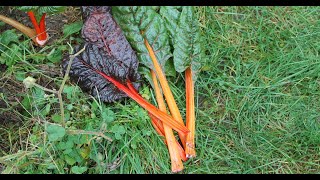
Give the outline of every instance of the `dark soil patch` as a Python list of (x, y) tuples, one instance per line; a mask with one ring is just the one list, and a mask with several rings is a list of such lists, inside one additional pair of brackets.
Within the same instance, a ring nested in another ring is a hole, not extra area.
[(23, 94), (25, 88), (24, 88), (22, 83), (16, 81), (9, 78), (3, 77), (0, 81), (0, 93), (2, 93), (5, 98), (5, 99), (0, 98), (0, 124), (15, 123), (15, 124), (21, 122), (21, 117), (18, 116), (16, 112), (20, 112), (24, 109), (16, 102), (21, 101), (21, 97), (17, 95), (19, 94)]

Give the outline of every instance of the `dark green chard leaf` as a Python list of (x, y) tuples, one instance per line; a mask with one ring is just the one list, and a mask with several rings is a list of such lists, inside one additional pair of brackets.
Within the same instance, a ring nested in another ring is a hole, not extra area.
[(204, 52), (202, 47), (200, 30), (197, 17), (195, 16), (194, 7), (190, 6), (184, 6), (181, 13), (174, 41), (175, 41), (173, 54), (174, 64), (176, 71), (180, 72), (184, 72), (190, 65), (193, 73), (193, 80), (195, 81), (197, 76), (196, 75), (200, 70), (201, 66), (200, 62), (203, 57), (204, 59)]
[(164, 68), (166, 61), (173, 55), (170, 51), (169, 38), (164, 22), (160, 15), (156, 12), (152, 6), (116, 6), (118, 7), (113, 7), (112, 12), (114, 17), (120, 26), (128, 40), (131, 44), (133, 48), (137, 53), (140, 62), (151, 69), (154, 69), (152, 61), (148, 53), (148, 51), (144, 43), (144, 37), (152, 47), (160, 64)]
[[(165, 27), (166, 27), (169, 38), (169, 42), (171, 47), (171, 51), (172, 53), (174, 48), (173, 48), (176, 30), (177, 30), (178, 23), (182, 8), (181, 6), (161, 6), (159, 12), (159, 13), (164, 21), (165, 23)], [(175, 77), (176, 75), (176, 71), (174, 67), (173, 58), (170, 58), (166, 63), (165, 67), (166, 73), (167, 76), (171, 76)]]
[(172, 46), (174, 45), (174, 41), (175, 35), (177, 28), (179, 19), (181, 12), (181, 7), (179, 6), (161, 6), (160, 10), (159, 12), (163, 19), (164, 19), (165, 25), (169, 33), (170, 41), (170, 45)]

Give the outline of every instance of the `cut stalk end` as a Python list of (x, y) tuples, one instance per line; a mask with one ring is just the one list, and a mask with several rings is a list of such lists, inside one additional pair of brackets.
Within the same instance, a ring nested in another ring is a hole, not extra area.
[(186, 144), (185, 149), (187, 158), (191, 158), (196, 156), (195, 145), (195, 117), (194, 98), (194, 83), (192, 77), (192, 71), (190, 67), (188, 68), (187, 68), (185, 72), (186, 96), (186, 125), (190, 132), (187, 136), (186, 139)]

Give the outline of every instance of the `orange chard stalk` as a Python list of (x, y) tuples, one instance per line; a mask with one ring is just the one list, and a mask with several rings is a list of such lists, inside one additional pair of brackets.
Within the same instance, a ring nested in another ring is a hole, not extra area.
[[(164, 133), (163, 125), (159, 122), (160, 121), (156, 119), (153, 115), (149, 113), (149, 116), (151, 120), (151, 122), (157, 133), (164, 138), (165, 138)], [(166, 144), (166, 141), (165, 142)]]
[[(157, 133), (164, 138), (164, 140), (163, 138), (165, 144), (167, 145), (167, 142), (165, 138), (163, 126), (159, 120), (153, 116), (153, 115), (149, 113), (150, 119), (151, 117), (151, 122)], [(189, 159), (186, 156), (185, 152), (181, 145), (180, 144), (177, 140), (175, 140), (177, 145), (180, 156), (180, 158), (183, 160), (181, 161), (186, 161)]]
[[(161, 136), (165, 138), (166, 136), (164, 135), (165, 133), (163, 124), (154, 116), (149, 112), (148, 114), (149, 114), (151, 121), (151, 122), (157, 133)], [(179, 142), (175, 139), (175, 141), (178, 147), (179, 155), (180, 153), (180, 158), (184, 161), (186, 161), (187, 160), (186, 155), (184, 150), (181, 146)], [(128, 87), (133, 93), (138, 94), (138, 93), (134, 87), (132, 85), (130, 81), (128, 81), (127, 84)], [(157, 78), (156, 77), (153, 71), (151, 70), (153, 73), (152, 77), (154, 78)], [(168, 145), (166, 139), (164, 139), (165, 144)], [(157, 89), (161, 90), (160, 89), (159, 86), (157, 84)], [(159, 97), (163, 100), (159, 100), (162, 101), (164, 103), (162, 96)], [(156, 82), (157, 79), (155, 79)], [(161, 96), (161, 93), (160, 94)], [(172, 130), (171, 131), (172, 133)]]
[[(170, 156), (171, 162), (171, 168), (172, 172), (178, 172), (183, 170), (183, 164), (180, 157), (179, 150), (177, 146), (175, 137), (173, 133), (172, 129), (165, 124), (163, 124), (164, 133), (166, 140)], [(156, 98), (158, 105), (159, 109), (164, 112), (166, 112), (166, 108), (164, 100), (161, 92), (158, 83), (156, 75), (153, 70), (150, 70), (154, 86)]]
[[(144, 40), (145, 46), (146, 46), (153, 63), (155, 70), (155, 71), (157, 75), (165, 97), (171, 114), (173, 118), (174, 119), (180, 123), (184, 124), (179, 110), (169, 86), (165, 76), (160, 65), (152, 48), (146, 39)], [(182, 143), (185, 149), (186, 141), (186, 135), (181, 133), (179, 133), (179, 136)]]
[(190, 134), (189, 132), (186, 139), (186, 146), (185, 150), (187, 158), (191, 158), (196, 156), (195, 147), (195, 116), (194, 97), (194, 83), (192, 77), (192, 72), (191, 67), (188, 67), (185, 72), (185, 78), (186, 98), (186, 125), (189, 130), (190, 130)]
[(22, 24), (17, 21), (2, 15), (0, 15), (0, 21), (4, 21), (3, 22), (8, 24), (12, 26), (17, 29), (30, 38), (36, 43), (37, 43), (36, 38), (37, 34), (35, 30), (28, 27)]
[(125, 93), (132, 99), (136, 101), (139, 105), (145, 109), (164, 123), (171, 127), (177, 131), (183, 134), (185, 134), (189, 133), (189, 130), (182, 124), (176, 121), (174, 121), (172, 117), (165, 113), (161, 111), (153, 105), (148, 102), (139, 95), (134, 92), (133, 92), (128, 88), (111, 77), (107, 75), (100, 71), (96, 70), (95, 69), (96, 72), (109, 81), (114, 84), (117, 88)]

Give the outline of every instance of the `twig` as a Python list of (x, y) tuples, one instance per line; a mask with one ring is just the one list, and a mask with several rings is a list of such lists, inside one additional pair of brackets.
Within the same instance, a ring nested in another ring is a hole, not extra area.
[[(62, 122), (62, 126), (65, 127), (64, 109), (62, 97), (62, 93), (70, 71), (72, 62), (76, 56), (77, 56), (85, 50), (85, 45), (81, 50), (76, 53), (72, 55), (70, 55), (70, 60), (68, 64), (67, 69), (64, 76), (62, 83), (58, 91), (49, 89), (38, 84), (34, 82), (30, 81), (29, 83), (31, 83), (35, 86), (42, 89), (42, 90), (47, 91), (52, 93), (57, 94), (59, 100), (60, 110)], [(72, 50), (71, 53), (73, 50), (72, 48), (70, 44), (70, 46)]]
[(99, 136), (111, 142), (112, 142), (112, 139), (109, 137), (108, 137), (101, 132), (88, 131), (80, 130), (67, 130), (67, 133), (70, 134), (81, 134), (94, 135)]
[(4, 156), (3, 155), (0, 159), (0, 163), (6, 164), (5, 163), (5, 162), (10, 160), (16, 158), (24, 157), (30, 155), (34, 153), (38, 153), (40, 151), (36, 150), (34, 151), (25, 151), (17, 152), (17, 153)]
[(61, 116), (62, 122), (62, 126), (65, 127), (64, 110), (62, 96), (62, 92), (64, 88), (64, 86), (67, 80), (70, 70), (72, 62), (76, 56), (77, 56), (85, 50), (85, 45), (82, 49), (73, 55), (70, 55), (70, 59), (68, 64), (67, 69), (64, 76), (62, 83), (58, 92), (57, 91), (60, 107)]
[(42, 90), (50, 92), (56, 94), (58, 93), (58, 91), (49, 89), (40, 85), (36, 83), (33, 83), (33, 85), (42, 89)]

